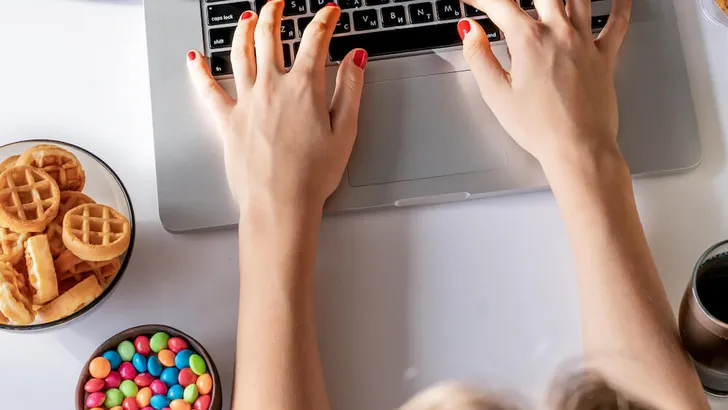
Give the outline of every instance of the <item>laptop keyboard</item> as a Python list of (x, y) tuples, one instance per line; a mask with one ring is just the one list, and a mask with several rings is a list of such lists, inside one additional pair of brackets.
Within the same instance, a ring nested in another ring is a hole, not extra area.
[[(457, 32), (457, 22), (464, 16), (472, 18), (481, 25), (491, 42), (503, 40), (502, 33), (482, 12), (457, 0), (337, 0), (342, 12), (329, 48), (331, 62), (340, 61), (353, 48), (365, 48), (370, 59), (441, 48), (461, 46), (462, 42)], [(241, 14), (246, 10), (261, 9), (267, 0), (240, 1), (220, 0), (202, 0), (204, 20), (206, 28), (206, 48), (214, 76), (223, 76), (231, 74), (230, 49), (234, 32)], [(304, 29), (311, 21), (315, 13), (326, 5), (329, 0), (285, 0), (281, 32), (285, 67), (290, 68), (297, 53)], [(594, 16), (592, 22), (594, 31), (604, 27), (608, 16)], [(534, 10), (533, 0), (518, 0), (524, 10)]]

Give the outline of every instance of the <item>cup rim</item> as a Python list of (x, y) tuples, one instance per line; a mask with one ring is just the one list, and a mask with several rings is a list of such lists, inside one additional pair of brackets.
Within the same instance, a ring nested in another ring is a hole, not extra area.
[(697, 276), (699, 269), (707, 259), (708, 255), (720, 247), (728, 244), (728, 240), (723, 240), (713, 245), (703, 252), (694, 266), (691, 281), (691, 294), (697, 305), (703, 314), (715, 325), (724, 329), (728, 330), (728, 323), (721, 321), (710, 313), (703, 304), (697, 292)]
[(45, 330), (63, 325), (77, 318), (90, 311), (108, 297), (116, 287), (126, 271), (134, 249), (136, 225), (134, 209), (132, 203), (128, 190), (116, 172), (102, 159), (88, 150), (72, 143), (58, 140), (48, 139), (30, 139), (11, 142), (6, 144), (0, 145), (0, 149), (22, 143), (53, 143), (63, 146), (68, 146), (83, 152), (91, 157), (99, 163), (102, 167), (106, 169), (119, 186), (129, 209), (129, 218), (131, 231), (130, 244), (126, 252), (126, 256), (122, 262), (119, 271), (111, 282), (106, 287), (100, 295), (87, 305), (72, 314), (54, 321), (43, 323), (27, 325), (18, 325), (0, 324), (0, 330), (4, 330), (19, 333), (31, 331)]

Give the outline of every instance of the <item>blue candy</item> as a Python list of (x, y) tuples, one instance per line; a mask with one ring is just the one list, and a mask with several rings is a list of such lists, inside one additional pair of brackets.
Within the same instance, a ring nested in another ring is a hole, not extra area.
[(162, 372), (163, 368), (163, 366), (156, 356), (150, 356), (147, 362), (147, 369), (148, 373), (155, 377), (159, 377)]
[(177, 384), (178, 380), (179, 370), (173, 367), (169, 367), (164, 369), (159, 377), (167, 386), (171, 386)]
[(139, 372), (146, 372), (147, 370), (147, 362), (146, 358), (142, 355), (138, 353), (134, 353), (132, 360), (132, 363), (135, 369)]
[(164, 395), (159, 394), (151, 397), (150, 403), (153, 408), (159, 410), (169, 406), (170, 402), (170, 400)]
[(175, 384), (168, 389), (167, 396), (170, 400), (181, 399), (183, 398), (184, 389), (181, 385), (177, 384)]
[(116, 370), (120, 366), (122, 362), (122, 358), (121, 357), (116, 351), (110, 350), (105, 352), (102, 356), (110, 362), (111, 369)]
[(189, 367), (189, 361), (190, 357), (194, 354), (194, 352), (188, 349), (186, 349), (181, 351), (176, 355), (175, 360), (175, 365), (179, 370)]

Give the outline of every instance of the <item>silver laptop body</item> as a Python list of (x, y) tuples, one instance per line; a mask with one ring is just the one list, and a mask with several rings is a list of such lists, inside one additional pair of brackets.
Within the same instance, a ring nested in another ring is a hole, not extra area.
[[(327, 204), (327, 212), (435, 203), (534, 190), (547, 185), (539, 164), (508, 137), (483, 101), (458, 47), (447, 35), (467, 9), (452, 0), (413, 1), (379, 0), (338, 0), (349, 23), (342, 21), (332, 44), (332, 57), (347, 47), (360, 45), (357, 35), (375, 51), (368, 64), (356, 146), (340, 187)], [(231, 75), (225, 61), (227, 36), (235, 26), (240, 11), (257, 6), (237, 0), (145, 0), (145, 10), (160, 219), (167, 230), (174, 232), (236, 225), (239, 217), (226, 185), (222, 148), (208, 115), (196, 98), (187, 74), (185, 56), (190, 48), (206, 52), (221, 83), (234, 97)], [(635, 175), (689, 169), (700, 163), (701, 149), (696, 119), (672, 0), (634, 0), (631, 28), (621, 53), (616, 79), (619, 101), (621, 149)], [(293, 61), (299, 40), (299, 30), (316, 7), (322, 7), (326, 0), (288, 0), (288, 17), (284, 32), (287, 56)], [(428, 49), (387, 51), (386, 47), (401, 47), (401, 37), (419, 41), (437, 30), (453, 44)], [(510, 63), (505, 43), (496, 28), (492, 34), (494, 51), (507, 69)], [(602, 25), (610, 10), (611, 0), (593, 1), (594, 25)], [(332, 85), (337, 67), (334, 62), (328, 69), (328, 86)]]

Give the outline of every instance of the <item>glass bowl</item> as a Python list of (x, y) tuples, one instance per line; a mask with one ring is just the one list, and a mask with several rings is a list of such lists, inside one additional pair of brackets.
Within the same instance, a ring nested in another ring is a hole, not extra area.
[(715, 23), (723, 26), (728, 27), (728, 15), (726, 15), (716, 3), (714, 0), (698, 0), (700, 4), (702, 11), (706, 18)]
[(87, 150), (72, 144), (53, 140), (25, 140), (0, 146), (0, 161), (14, 155), (20, 155), (32, 146), (40, 144), (53, 144), (71, 152), (79, 159), (85, 171), (86, 177), (86, 183), (83, 192), (100, 204), (111, 206), (126, 217), (129, 221), (131, 234), (130, 244), (126, 252), (120, 256), (121, 265), (118, 272), (111, 282), (107, 284), (100, 296), (79, 310), (70, 315), (51, 322), (35, 323), (28, 325), (18, 325), (0, 324), (0, 330), (25, 331), (46, 329), (67, 323), (85, 314), (93, 309), (106, 299), (120, 281), (128, 265), (133, 250), (135, 239), (135, 221), (133, 207), (127, 190), (117, 174), (101, 159)]

